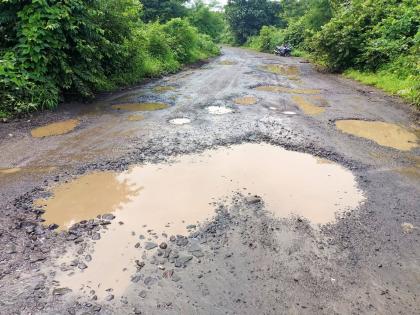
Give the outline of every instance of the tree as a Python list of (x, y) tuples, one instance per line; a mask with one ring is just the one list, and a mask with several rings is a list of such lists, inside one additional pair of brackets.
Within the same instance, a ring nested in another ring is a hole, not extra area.
[(281, 6), (279, 2), (277, 2), (266, 0), (229, 0), (225, 8), (226, 19), (234, 36), (237, 43), (242, 44), (251, 36), (257, 35), (262, 26), (279, 25), (281, 21), (278, 15), (281, 10)]
[(200, 33), (206, 34), (210, 36), (213, 40), (218, 41), (225, 28), (225, 23), (222, 12), (213, 11), (211, 6), (205, 4), (200, 0), (195, 2), (192, 8), (189, 13), (188, 19), (190, 23), (198, 29)]
[(165, 22), (173, 18), (182, 17), (186, 16), (187, 12), (185, 5), (188, 0), (141, 0), (143, 7), (143, 12), (142, 17), (143, 21), (148, 22), (155, 22), (153, 21)]

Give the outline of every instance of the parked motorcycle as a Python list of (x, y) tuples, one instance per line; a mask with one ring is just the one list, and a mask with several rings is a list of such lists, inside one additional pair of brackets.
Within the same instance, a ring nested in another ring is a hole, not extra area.
[(292, 50), (291, 46), (287, 45), (284, 45), (280, 46), (276, 46), (274, 53), (279, 56), (286, 57), (290, 57), (291, 55)]

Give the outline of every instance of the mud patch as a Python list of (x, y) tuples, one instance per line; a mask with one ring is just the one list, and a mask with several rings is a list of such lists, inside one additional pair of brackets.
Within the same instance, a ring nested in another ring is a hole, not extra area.
[[(335, 211), (355, 208), (363, 200), (363, 196), (356, 186), (355, 179), (351, 172), (336, 164), (319, 164), (317, 158), (308, 154), (293, 152), (267, 144), (244, 144), (198, 154), (179, 157), (171, 164), (166, 163), (133, 167), (129, 170), (121, 173), (107, 172), (98, 172), (83, 176), (69, 183), (58, 186), (52, 190), (53, 198), (37, 202), (45, 205), (47, 223), (60, 223), (65, 226), (82, 219), (90, 219), (101, 213), (112, 213), (116, 217), (108, 227), (106, 231), (98, 236), (90, 254), (92, 258), (83, 271), (75, 271), (74, 275), (60, 274), (57, 279), (61, 286), (72, 288), (76, 293), (83, 287), (82, 293), (94, 289), (99, 298), (106, 296), (106, 288), (113, 288), (113, 295), (121, 295), (130, 283), (130, 276), (137, 270), (135, 261), (148, 256), (148, 242), (158, 243), (170, 235), (187, 234), (187, 225), (198, 225), (213, 216), (215, 207), (212, 202), (225, 198), (229, 198), (234, 191), (239, 191), (252, 196), (256, 194), (263, 198), (269, 211), (280, 217), (286, 217), (293, 213), (306, 217), (315, 223), (325, 223), (334, 220)], [(68, 262), (72, 259), (68, 257), (63, 260)]]
[(317, 106), (310, 102), (306, 99), (304, 97), (295, 95), (296, 96), (291, 96), (293, 101), (305, 114), (313, 116), (319, 115), (325, 112), (325, 108), (324, 108)]
[(0, 175), (4, 175), (15, 174), (21, 171), (23, 169), (19, 168), (0, 168)]
[(32, 137), (36, 138), (40, 138), (52, 136), (62, 135), (68, 133), (72, 131), (80, 124), (79, 120), (74, 119), (70, 119), (70, 120), (63, 121), (50, 124), (40, 127), (31, 130), (31, 133)]
[(165, 109), (169, 107), (167, 104), (161, 103), (156, 103), (152, 102), (150, 103), (131, 103), (115, 105), (112, 105), (112, 109), (118, 110), (133, 111), (153, 111)]
[(187, 118), (176, 118), (169, 121), (172, 124), (177, 125), (181, 125), (190, 124), (191, 122), (191, 120)]
[(163, 93), (176, 90), (177, 89), (173, 86), (157, 86), (153, 88), (154, 91), (158, 93)]
[(238, 105), (245, 105), (243, 106), (250, 105), (255, 105), (257, 102), (257, 98), (252, 96), (244, 96), (246, 97), (242, 97), (234, 99), (234, 103)]
[(418, 139), (415, 133), (411, 132), (408, 130), (395, 124), (377, 121), (347, 120), (341, 120), (336, 122), (336, 127), (342, 132), (371, 140), (382, 146), (389, 147), (403, 151), (408, 151), (418, 147)]
[(295, 89), (274, 85), (261, 85), (263, 86), (258, 86), (254, 89), (258, 91), (269, 92), (277, 93), (298, 94), (309, 94), (307, 95), (316, 94), (320, 94), (322, 90), (310, 89)]
[(290, 76), (290, 77), (298, 79), (298, 77), (300, 74), (299, 68), (297, 66), (293, 65), (270, 64), (268, 64), (261, 67), (262, 70), (273, 73), (285, 76)]
[(141, 121), (145, 119), (146, 118), (142, 115), (132, 115), (128, 116), (128, 121), (133, 121), (133, 122), (137, 121)]
[(227, 107), (223, 106), (210, 106), (205, 109), (211, 114), (214, 115), (219, 115), (228, 114), (233, 112), (233, 110)]

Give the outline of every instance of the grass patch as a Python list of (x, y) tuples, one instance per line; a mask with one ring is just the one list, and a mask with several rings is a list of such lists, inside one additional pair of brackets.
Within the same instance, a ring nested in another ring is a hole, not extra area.
[(420, 110), (420, 87), (418, 82), (411, 77), (407, 77), (403, 79), (397, 76), (396, 74), (383, 70), (376, 72), (364, 72), (357, 70), (350, 69), (344, 72), (344, 76), (358, 81), (365, 84), (379, 88), (390, 94), (399, 96), (413, 104)]

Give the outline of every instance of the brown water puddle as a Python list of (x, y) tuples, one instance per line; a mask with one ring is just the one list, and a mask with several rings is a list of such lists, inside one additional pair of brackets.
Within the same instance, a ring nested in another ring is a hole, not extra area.
[(168, 108), (168, 105), (163, 103), (156, 103), (153, 102), (149, 103), (131, 103), (115, 105), (112, 106), (112, 109), (130, 111), (153, 111), (160, 110)]
[(23, 169), (19, 168), (0, 168), (0, 174), (6, 175), (10, 174), (14, 174), (19, 172)]
[(394, 148), (403, 151), (408, 151), (418, 147), (418, 139), (416, 135), (408, 130), (395, 124), (377, 121), (347, 120), (336, 121), (336, 127), (343, 132), (359, 137), (365, 138), (373, 141), (379, 144), (379, 145)]
[(261, 67), (263, 70), (269, 72), (286, 76), (290, 76), (293, 78), (297, 78), (300, 74), (299, 68), (297, 66), (293, 65), (270, 64), (269, 64)]
[(146, 118), (142, 115), (131, 115), (129, 116), (128, 117), (128, 121), (141, 121), (145, 119)]
[(135, 186), (135, 184), (128, 182), (128, 179), (120, 179), (116, 173), (112, 172), (99, 172), (86, 175), (63, 185), (55, 187), (53, 191), (53, 197), (46, 199), (39, 199), (34, 202), (35, 206), (43, 207), (47, 210), (43, 217), (45, 220), (45, 224), (58, 223), (60, 231), (67, 229), (72, 225), (85, 219), (91, 219), (101, 214), (113, 212), (119, 209), (120, 205), (129, 202), (133, 196), (137, 195), (141, 188)]
[[(177, 159), (171, 164), (151, 164), (133, 167), (129, 170), (121, 173), (107, 172), (95, 172), (54, 188), (50, 199), (37, 201), (36, 205), (44, 205), (46, 212), (44, 216), (45, 224), (56, 223), (65, 228), (80, 220), (93, 218), (102, 213), (113, 213), (116, 218), (95, 244), (92, 253), (92, 260), (84, 271), (76, 271), (74, 275), (60, 274), (57, 279), (62, 287), (69, 287), (77, 292), (82, 286), (87, 293), (92, 287), (100, 298), (104, 297), (106, 288), (113, 288), (113, 294), (121, 295), (130, 283), (130, 277), (135, 271), (135, 260), (140, 259), (144, 251), (144, 241), (139, 239), (140, 234), (156, 242), (155, 238), (165, 239), (162, 234), (174, 235), (187, 233), (186, 225), (204, 221), (214, 216), (214, 207), (211, 203), (225, 197), (229, 197), (235, 191), (263, 196), (268, 210), (280, 217), (285, 217), (293, 213), (306, 217), (314, 223), (326, 223), (334, 220), (334, 212), (354, 208), (365, 198), (357, 188), (355, 178), (350, 171), (334, 163), (319, 164), (318, 159), (312, 155), (288, 151), (268, 144), (245, 144), (206, 152), (202, 154), (183, 156)], [(71, 260), (70, 255), (63, 258), (64, 263)], [(140, 248), (134, 247), (138, 242), (142, 243)]]
[(267, 86), (262, 85), (264, 86), (259, 86), (255, 88), (256, 90), (260, 91), (278, 93), (298, 94), (318, 94), (322, 92), (320, 90), (312, 89), (295, 89), (274, 85), (265, 85)]
[(40, 127), (33, 129), (31, 132), (32, 137), (36, 138), (40, 138), (59, 135), (65, 134), (70, 132), (76, 128), (80, 123), (79, 120), (74, 119), (70, 119), (70, 120), (63, 121), (50, 124)]
[(255, 105), (257, 102), (257, 98), (252, 96), (244, 96), (246, 97), (242, 97), (234, 99), (234, 103), (238, 105), (245, 105), (243, 106), (250, 105)]
[(317, 106), (301, 96), (295, 95), (296, 96), (292, 96), (292, 98), (293, 102), (297, 104), (298, 106), (305, 114), (313, 116), (319, 115), (325, 112), (325, 108)]
[(153, 90), (158, 93), (162, 93), (176, 90), (176, 88), (172, 86), (155, 86)]

